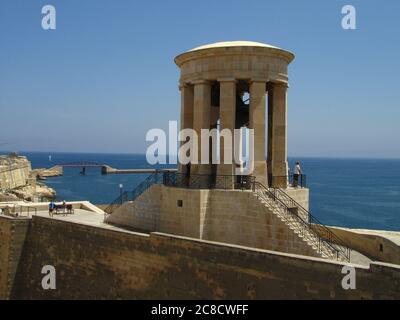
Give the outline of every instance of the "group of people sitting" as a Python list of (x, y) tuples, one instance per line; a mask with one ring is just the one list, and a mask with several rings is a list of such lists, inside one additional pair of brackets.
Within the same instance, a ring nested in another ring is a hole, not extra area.
[(68, 204), (64, 201), (63, 200), (62, 204), (56, 204), (55, 202), (51, 201), (49, 205), (49, 215), (52, 216), (53, 216), (54, 212), (56, 214), (73, 214), (74, 212), (74, 210), (72, 204)]

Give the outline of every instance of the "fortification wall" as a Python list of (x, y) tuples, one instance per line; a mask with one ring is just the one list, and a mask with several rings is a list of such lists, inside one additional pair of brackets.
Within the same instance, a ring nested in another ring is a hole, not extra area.
[(11, 291), (13, 287), (16, 274), (19, 263), (29, 224), (29, 219), (20, 218), (16, 219), (4, 216), (0, 216), (0, 299), (9, 299)]
[[(381, 263), (372, 263), (370, 268), (355, 266), (356, 276), (356, 290), (344, 290), (341, 285), (343, 264), (320, 259), (223, 244), (156, 233), (146, 234), (106, 229), (87, 225), (83, 225), (36, 216), (32, 219), (12, 293), (12, 298), (27, 299), (99, 299), (103, 298), (118, 299), (314, 299), (400, 299), (400, 267)], [(57, 286), (56, 290), (43, 290), (41, 286), (42, 277), (41, 268), (49, 263), (56, 268)]]
[(328, 227), (350, 246), (361, 253), (375, 260), (400, 265), (400, 232), (370, 230), (353, 229), (334, 227)]

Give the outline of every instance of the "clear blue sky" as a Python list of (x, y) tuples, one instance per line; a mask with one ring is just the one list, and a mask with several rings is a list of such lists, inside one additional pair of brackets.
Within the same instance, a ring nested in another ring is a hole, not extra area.
[[(165, 128), (169, 120), (177, 120), (179, 115), (180, 97), (177, 85), (179, 74), (173, 60), (177, 54), (202, 44), (230, 40), (250, 40), (268, 43), (290, 50), (297, 55), (290, 67), (289, 114), (289, 155), (325, 156), (400, 157), (400, 80), (400, 0), (326, 1), (262, 0), (258, 1), (212, 0), (191, 1), (75, 0), (50, 0), (44, 1), (0, 0), (0, 149), (33, 151), (142, 152), (146, 150), (145, 133), (153, 127)], [(46, 4), (53, 4), (57, 10), (57, 30), (45, 32), (41, 27), (41, 7)], [(342, 30), (341, 25), (341, 7), (346, 4), (353, 4), (357, 10), (357, 30)]]

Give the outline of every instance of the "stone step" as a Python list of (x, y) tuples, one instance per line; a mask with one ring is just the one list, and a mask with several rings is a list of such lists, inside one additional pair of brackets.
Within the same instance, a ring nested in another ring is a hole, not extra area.
[(336, 253), (331, 250), (323, 246), (319, 247), (316, 243), (318, 243), (319, 239), (312, 231), (308, 229), (300, 222), (294, 217), (288, 215), (285, 210), (278, 205), (273, 202), (270, 198), (268, 202), (267, 199), (256, 194), (253, 194), (259, 201), (284, 223), (289, 228), (300, 238), (309, 246), (315, 251), (319, 253), (323, 258), (332, 258)]

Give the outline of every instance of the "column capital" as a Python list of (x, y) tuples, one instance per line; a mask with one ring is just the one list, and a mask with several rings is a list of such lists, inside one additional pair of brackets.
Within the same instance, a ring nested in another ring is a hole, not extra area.
[(267, 79), (263, 78), (251, 78), (249, 81), (250, 85), (252, 83), (267, 83), (268, 81)]
[(184, 83), (180, 82), (178, 85), (179, 90), (183, 90), (182, 89), (187, 87), (191, 84), (187, 83)]
[(268, 85), (269, 87), (273, 87), (277, 88), (275, 87), (282, 88), (288, 88), (289, 86), (287, 82), (269, 82)]
[(191, 84), (195, 85), (202, 84), (211, 84), (211, 81), (203, 79), (201, 79), (197, 80), (191, 81)]
[(236, 78), (232, 77), (221, 77), (223, 78), (218, 78), (217, 81), (220, 82), (233, 82), (237, 83), (238, 80)]

